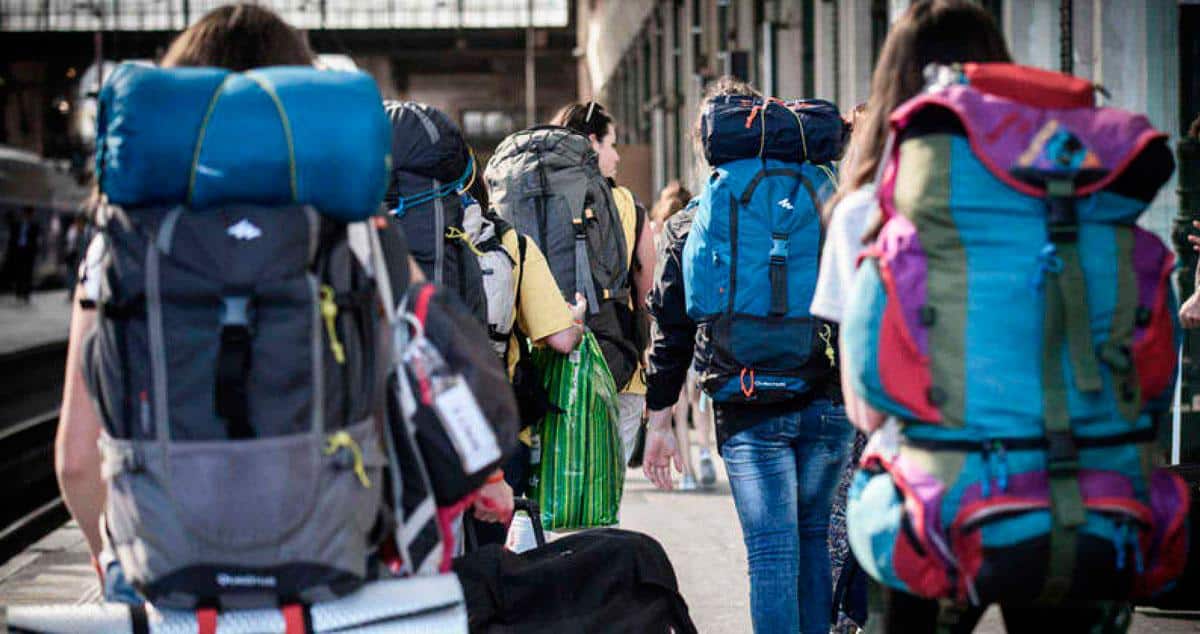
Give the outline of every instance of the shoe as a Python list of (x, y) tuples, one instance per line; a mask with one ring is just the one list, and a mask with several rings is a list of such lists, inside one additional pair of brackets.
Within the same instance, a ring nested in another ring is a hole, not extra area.
[(681, 491), (693, 491), (697, 489), (697, 484), (695, 478), (688, 474), (684, 474), (681, 479), (678, 489)]
[(710, 487), (714, 485), (716, 481), (715, 467), (711, 456), (709, 452), (705, 450), (701, 450), (699, 463), (700, 483), (706, 487)]

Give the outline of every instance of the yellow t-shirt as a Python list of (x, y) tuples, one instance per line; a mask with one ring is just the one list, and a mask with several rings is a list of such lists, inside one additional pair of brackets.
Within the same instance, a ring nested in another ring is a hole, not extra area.
[[(625, 187), (617, 186), (612, 189), (613, 197), (617, 207), (623, 230), (627, 249), (627, 267), (632, 265), (637, 239), (637, 211), (635, 199), (632, 193)], [(638, 367), (629, 382), (620, 392), (624, 393), (645, 395), (646, 387), (643, 377), (644, 371), (640, 357)], [(632, 307), (634, 300), (631, 295), (630, 301)], [(635, 288), (630, 292), (636, 292)]]
[[(502, 246), (515, 263), (513, 277), (517, 300), (516, 320), (519, 327), (532, 342), (569, 328), (573, 325), (572, 315), (554, 279), (543, 254), (533, 240), (527, 238), (524, 262), (521, 261), (517, 231), (510, 229), (501, 238)], [(511, 377), (519, 357), (519, 345), (524, 345), (513, 336), (508, 344), (507, 369)], [(520, 274), (523, 266), (524, 274)]]

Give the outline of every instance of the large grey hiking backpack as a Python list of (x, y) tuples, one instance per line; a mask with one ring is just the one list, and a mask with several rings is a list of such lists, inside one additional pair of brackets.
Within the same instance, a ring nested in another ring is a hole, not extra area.
[(512, 134), (499, 145), (484, 171), (493, 209), (519, 233), (531, 237), (542, 251), (565, 299), (572, 302), (577, 291), (588, 300), (587, 326), (596, 333), (606, 361), (618, 387), (626, 384), (638, 366), (638, 351), (627, 335), (630, 292), (627, 249), (621, 221), (608, 181), (600, 173), (596, 155), (587, 137), (567, 128), (555, 126), (540, 126)]
[(346, 225), (305, 206), (273, 207), (229, 205), (197, 211), (182, 207), (102, 208), (98, 224), (104, 245), (99, 296), (92, 300), (98, 320), (84, 347), (84, 373), (102, 420), (103, 473), (108, 482), (105, 537), (132, 585), (158, 607), (189, 608), (210, 604), (228, 608), (277, 605), (281, 598), (306, 603), (328, 600), (354, 589), (366, 579), (372, 532), (381, 515), (383, 454), (379, 447), (374, 416), (379, 354), (376, 288), (347, 246)]
[(486, 323), (487, 306), (479, 266), (463, 230), (464, 208), (459, 194), (475, 176), (476, 167), (468, 146), (456, 124), (442, 112), (427, 105), (414, 102), (386, 101), (384, 105), (392, 131), (392, 166), (385, 203), (404, 232), (412, 255), (428, 279), (453, 290), (482, 323)]

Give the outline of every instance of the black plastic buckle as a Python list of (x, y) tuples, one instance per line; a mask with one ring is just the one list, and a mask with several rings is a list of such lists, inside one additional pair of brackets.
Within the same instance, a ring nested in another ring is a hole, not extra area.
[(1046, 183), (1048, 211), (1047, 220), (1048, 237), (1052, 243), (1072, 243), (1078, 240), (1079, 225), (1075, 201), (1074, 185), (1071, 181), (1051, 180)]
[(1069, 432), (1049, 432), (1045, 435), (1047, 442), (1047, 470), (1052, 475), (1068, 475), (1077, 472), (1080, 466), (1077, 449), (1073, 435)]

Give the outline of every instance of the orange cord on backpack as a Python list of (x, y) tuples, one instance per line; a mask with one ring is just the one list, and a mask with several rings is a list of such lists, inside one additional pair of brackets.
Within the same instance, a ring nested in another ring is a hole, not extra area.
[[(753, 369), (743, 368), (741, 371), (739, 381), (740, 387), (743, 394), (746, 398), (751, 398), (755, 391), (755, 374)], [(745, 378), (748, 371), (750, 375), (750, 381), (749, 388), (746, 387)]]

